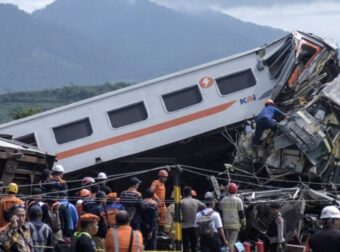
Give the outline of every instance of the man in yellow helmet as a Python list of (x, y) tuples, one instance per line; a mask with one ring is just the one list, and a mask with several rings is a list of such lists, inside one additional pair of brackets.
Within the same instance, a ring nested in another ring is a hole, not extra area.
[(10, 183), (7, 188), (7, 191), (8, 195), (7, 195), (3, 198), (0, 201), (0, 227), (2, 227), (9, 223), (9, 210), (15, 205), (25, 206), (24, 205), (24, 201), (16, 197), (16, 196), (19, 190), (18, 187), (19, 186), (15, 183)]
[(260, 113), (260, 114), (257, 115), (255, 119), (256, 125), (255, 133), (253, 139), (253, 144), (258, 146), (261, 142), (261, 137), (264, 130), (269, 129), (275, 129), (277, 124), (275, 120), (274, 121), (274, 117), (279, 116), (286, 118), (287, 118), (287, 115), (283, 112), (277, 108), (276, 108), (273, 100), (269, 99), (268, 98), (265, 102), (265, 106)]

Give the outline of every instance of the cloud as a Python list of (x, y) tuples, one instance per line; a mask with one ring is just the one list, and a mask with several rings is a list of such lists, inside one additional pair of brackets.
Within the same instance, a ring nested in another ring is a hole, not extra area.
[(19, 9), (23, 10), (30, 13), (37, 9), (38, 9), (42, 8), (51, 3), (55, 1), (53, 0), (0, 0), (0, 3), (8, 3), (16, 5), (20, 8)]

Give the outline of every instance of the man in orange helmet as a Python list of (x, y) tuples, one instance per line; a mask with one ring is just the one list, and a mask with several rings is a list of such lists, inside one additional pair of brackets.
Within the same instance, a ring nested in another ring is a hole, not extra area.
[(273, 117), (277, 117), (276, 116), (287, 118), (287, 115), (280, 110), (273, 105), (275, 105), (273, 101), (274, 100), (268, 99), (265, 102), (265, 106), (260, 113), (256, 116), (255, 120), (256, 124), (256, 127), (254, 136), (252, 140), (254, 145), (259, 145), (261, 142), (261, 137), (264, 130), (269, 129), (275, 129), (277, 124)]
[(160, 231), (164, 231), (164, 225), (166, 224), (167, 220), (166, 221), (167, 215), (167, 208), (165, 204), (166, 190), (165, 184), (167, 180), (168, 176), (168, 172), (165, 170), (160, 170), (158, 174), (159, 179), (153, 181), (150, 188), (154, 193), (158, 202), (159, 212), (159, 229)]

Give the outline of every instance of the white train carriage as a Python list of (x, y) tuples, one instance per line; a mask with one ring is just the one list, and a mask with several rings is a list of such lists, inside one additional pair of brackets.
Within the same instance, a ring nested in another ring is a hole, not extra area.
[(316, 58), (327, 45), (321, 40), (302, 33), (291, 34), (268, 45), (240, 54), (218, 60), (172, 74), (68, 105), (19, 120), (0, 125), (0, 133), (11, 134), (15, 139), (28, 143), (32, 143), (51, 154), (55, 154), (58, 160), (65, 168), (66, 172), (73, 172), (94, 165), (98, 159), (105, 162), (155, 148), (254, 117), (263, 108), (263, 99), (272, 97), (272, 92), (274, 87), (282, 88), (291, 76), (295, 66), (297, 51), (297, 44), (308, 41), (308, 47), (312, 47), (312, 52), (309, 57), (311, 61)]

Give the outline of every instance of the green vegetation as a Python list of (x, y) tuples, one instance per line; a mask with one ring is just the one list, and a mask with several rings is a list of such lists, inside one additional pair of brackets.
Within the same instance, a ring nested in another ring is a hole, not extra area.
[(40, 91), (18, 92), (8, 93), (0, 95), (0, 123), (4, 123), (13, 120), (18, 119), (44, 111), (78, 101), (115, 90), (126, 87), (133, 83), (121, 82), (117, 82), (115, 83), (107, 83), (97, 86), (83, 86), (72, 84), (61, 88), (44, 90)]

